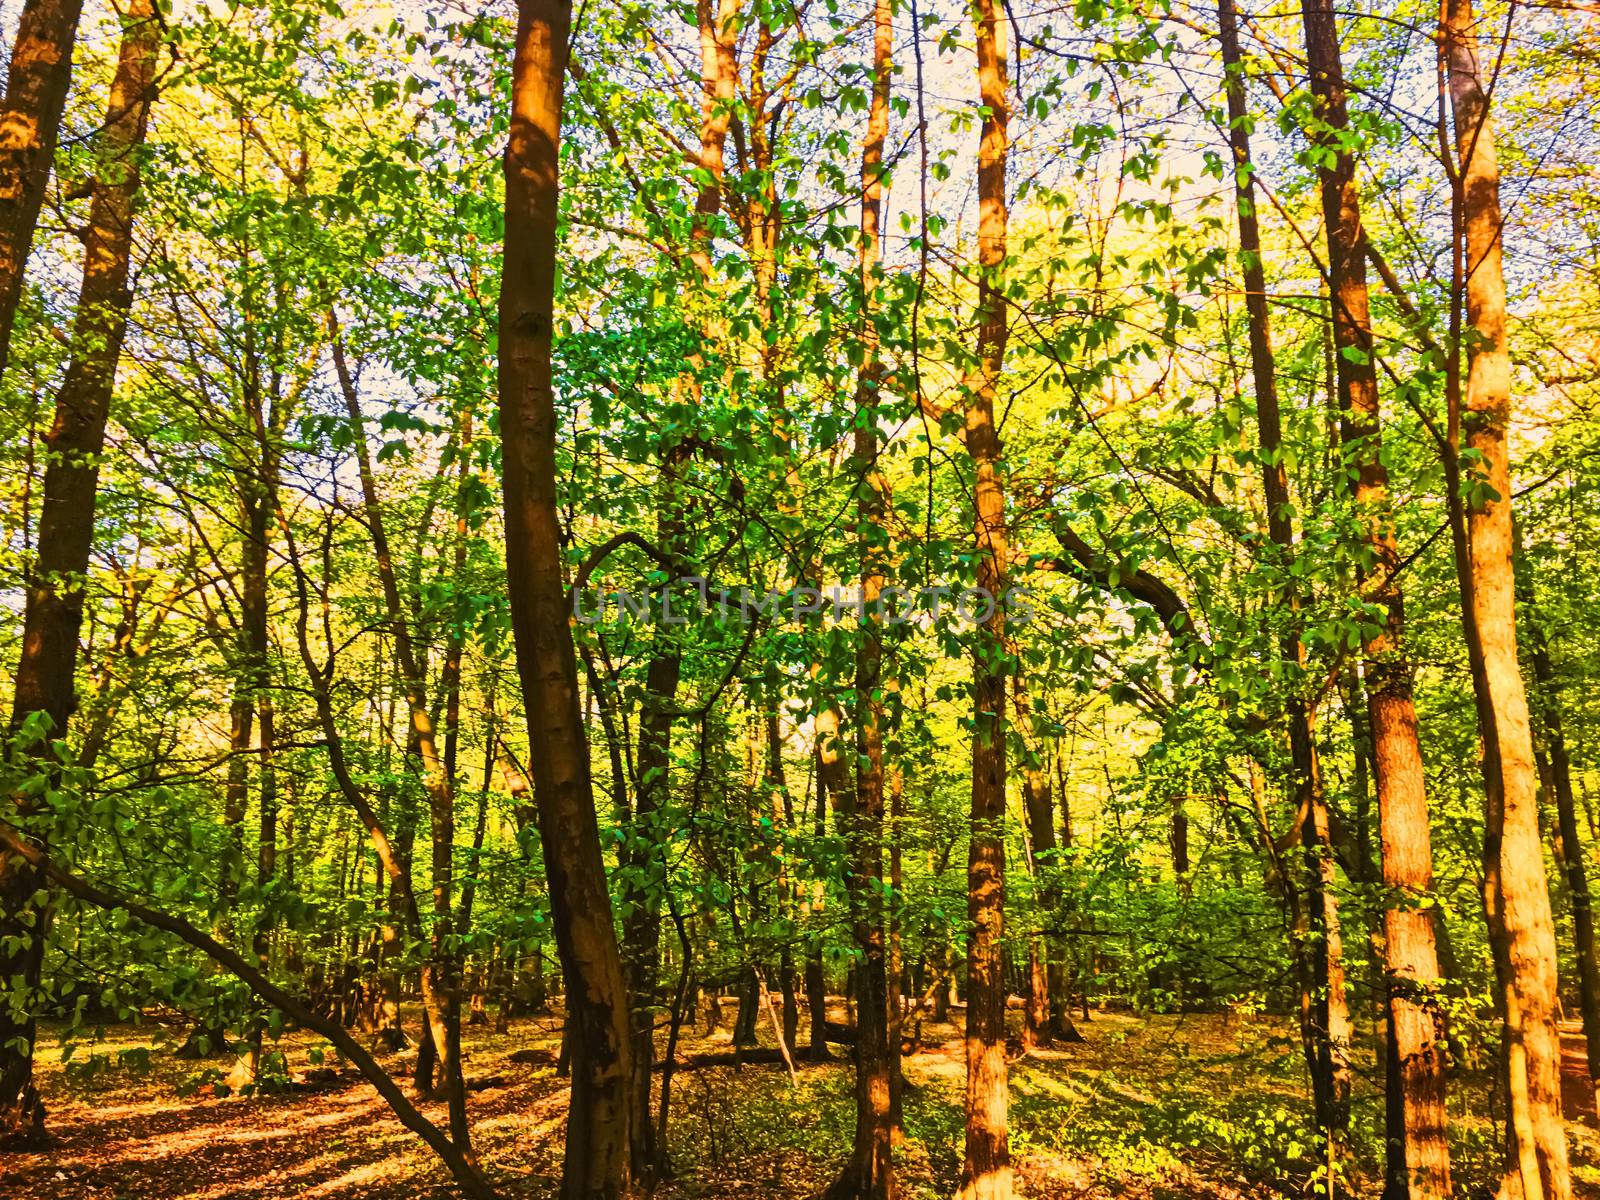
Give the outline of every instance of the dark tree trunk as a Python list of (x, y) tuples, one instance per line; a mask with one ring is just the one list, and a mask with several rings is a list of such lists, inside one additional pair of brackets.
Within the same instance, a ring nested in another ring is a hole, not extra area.
[(69, 89), (75, 40), (83, 0), (30, 0), (24, 5), (12, 50), (4, 104), (0, 108), (0, 377), (5, 374), (17, 311), (23, 291), (25, 271), (52, 166), (58, 131)]
[(435, 1079), (439, 1061), (439, 1056), (432, 1025), (428, 1022), (424, 1022), (416, 1056), (413, 1067), (413, 1086), (420, 1095), (429, 1096), (435, 1094)]
[(805, 987), (807, 999), (809, 1034), (808, 1056), (814, 1061), (823, 1061), (832, 1056), (827, 1048), (825, 1033), (826, 1017), (826, 989), (820, 942), (809, 946), (805, 968)]
[(1024, 1038), (1026, 1046), (1048, 1046), (1058, 1041), (1079, 1042), (1083, 1039), (1074, 1026), (1067, 1005), (1065, 970), (1065, 945), (1049, 931), (1062, 920), (1061, 895), (1056, 873), (1061, 869), (1054, 813), (1054, 794), (1046, 757), (1047, 749), (1035, 730), (1032, 703), (1025, 680), (1018, 674), (1013, 683), (1016, 721), (1024, 754), (1022, 791), (1034, 872), (1042, 879), (1038, 893), (1038, 906), (1045, 929), (1029, 941), (1028, 998), (1025, 1014)]
[[(58, 770), (52, 742), (63, 737), (76, 704), (75, 679), (86, 575), (94, 533), (98, 468), (131, 297), (128, 286), (139, 147), (144, 141), (160, 39), (148, 0), (132, 0), (111, 91), (86, 236), (84, 268), (67, 372), (57, 394), (54, 424), (46, 440), (48, 458), (33, 570), (28, 581), (9, 735), (16, 740), (25, 728), (36, 737), (26, 748), (42, 772)], [(11, 69), (11, 88), (0, 124), (0, 337), (8, 337), (22, 268), (42, 192), (66, 84), (77, 6), (42, 3), (26, 8)], [(0, 848), (0, 947), (0, 978), (21, 980), (26, 1017), (15, 1019), (11, 1005), (0, 1005), (0, 1142), (35, 1143), (44, 1139), (44, 1109), (33, 1083), (34, 993), (39, 986), (49, 908), (37, 900), (45, 879), (27, 860)], [(26, 830), (37, 814), (31, 801), (20, 799), (13, 819)], [(42, 141), (31, 150), (13, 140), (30, 127)], [(16, 255), (14, 285), (4, 277), (7, 255)], [(18, 242), (23, 207), (30, 202), (25, 236)]]
[(1572, 916), (1581, 1012), (1586, 1048), (1586, 1063), (1592, 1091), (1600, 1098), (1600, 960), (1597, 955), (1593, 902), (1587, 878), (1585, 848), (1580, 837), (1570, 758), (1564, 731), (1559, 683), (1544, 629), (1540, 626), (1530, 581), (1526, 572), (1518, 576), (1518, 590), (1523, 603), (1536, 690), (1536, 706), (1543, 732), (1550, 792), (1555, 802), (1563, 872)]
[(894, 1196), (892, 1095), (898, 1045), (891, 1045), (883, 869), (883, 843), (885, 811), (883, 665), (883, 632), (871, 613), (884, 588), (886, 487), (879, 468), (878, 422), (882, 367), (873, 316), (880, 252), (880, 224), (883, 196), (883, 150), (888, 131), (892, 57), (892, 0), (875, 0), (873, 87), (861, 168), (862, 204), (858, 266), (861, 306), (859, 330), (863, 354), (856, 395), (857, 410), (853, 453), (859, 478), (857, 540), (863, 613), (856, 659), (855, 699), (855, 779), (839, 817), (850, 853), (846, 879), (853, 937), (859, 958), (856, 972), (855, 1125), (851, 1157), (825, 1194), (828, 1200), (890, 1200)]
[[(247, 460), (235, 473), (239, 490), (243, 539), (239, 582), (240, 612), (237, 652), (240, 664), (233, 707), (235, 737), (244, 741), (231, 747), (236, 757), (230, 761), (225, 816), (231, 824), (231, 849), (241, 855), (237, 870), (243, 873), (243, 821), (248, 803), (250, 762), (256, 764), (257, 800), (256, 885), (262, 893), (276, 871), (277, 811), (277, 780), (275, 760), (275, 713), (270, 694), (268, 591), (269, 530), (277, 498), (277, 448), (259, 392), (255, 387), (254, 361), (247, 351), (244, 415), (256, 442), (257, 457)], [(248, 1021), (240, 1054), (226, 1080), (234, 1091), (256, 1084), (264, 1026), (259, 1013)], [(259, 966), (268, 966), (270, 929), (269, 915), (260, 913), (251, 932), (251, 945)]]
[(755, 1047), (758, 1043), (757, 1028), (759, 1016), (760, 992), (760, 982), (756, 966), (748, 966), (741, 970), (738, 984), (736, 1013), (731, 1043), (737, 1048)]

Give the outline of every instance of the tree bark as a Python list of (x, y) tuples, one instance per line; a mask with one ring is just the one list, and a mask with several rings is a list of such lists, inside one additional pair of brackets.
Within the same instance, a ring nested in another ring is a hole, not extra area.
[[(421, 762), (429, 805), (432, 890), (430, 950), (419, 977), (428, 1032), (444, 1084), (453, 1141), (466, 1153), (471, 1153), (460, 1050), (460, 964), (455, 942), (452, 904), (455, 784), (445, 765), (427, 693), (426, 649), (419, 652), (400, 589), (355, 383), (334, 316), (329, 315), (332, 356), (352, 431), (367, 526), (409, 710), (408, 749)], [(419, 1054), (417, 1084), (422, 1090), (433, 1090), (426, 1054)]]
[(499, 322), (499, 398), (504, 467), (508, 586), (519, 673), (530, 730), (531, 768), (555, 933), (566, 983), (566, 1008), (574, 1028), (571, 1096), (561, 1190), (562, 1200), (609, 1200), (631, 1194), (631, 1056), (629, 1010), (594, 806), (587, 743), (579, 709), (577, 667), (562, 576), (562, 533), (558, 519), (555, 462), (557, 423), (552, 375), (561, 115), (571, 19), (569, 0), (520, 0), (509, 141), (505, 158), (506, 222)]
[[(47, 459), (35, 562), (28, 582), (9, 734), (15, 740), (25, 727), (41, 737), (26, 748), (41, 770), (53, 775), (61, 768), (53, 744), (64, 736), (76, 703), (75, 679), (86, 575), (94, 532), (99, 464), (131, 298), (128, 285), (138, 173), (137, 154), (145, 136), (160, 37), (149, 0), (132, 0), (111, 90), (85, 241), (84, 267), (68, 368), (56, 397), (54, 424), (46, 439)], [(34, 996), (40, 980), (49, 907), (42, 873), (26, 859), (0, 848), (0, 946), (15, 946), (0, 952), (0, 979), (18, 980), (27, 993), (21, 1021), (10, 1005), (0, 1004), (0, 1141), (22, 1143), (43, 1141), (45, 1111), (33, 1083)], [(59, 9), (41, 3), (24, 10), (6, 109), (0, 116), (0, 186), (33, 187), (33, 159), (17, 147), (32, 104), (35, 132), (44, 137), (40, 171), (46, 174), (62, 99), (48, 89), (64, 91), (77, 8)], [(8, 336), (16, 291), (7, 300), (4, 255), (15, 251), (20, 200), (0, 189), (0, 337)], [(13, 796), (14, 818), (26, 827), (39, 812), (31, 797)], [(39, 77), (54, 52), (59, 76)]]
[(1047, 929), (1030, 940), (1029, 987), (1024, 1038), (1028, 1046), (1049, 1046), (1059, 1041), (1080, 1042), (1084, 1039), (1073, 1024), (1069, 1011), (1065, 973), (1065, 948), (1060, 937), (1052, 935), (1049, 930), (1061, 918), (1060, 859), (1054, 812), (1054, 795), (1044, 750), (1035, 727), (1032, 704), (1026, 681), (1019, 672), (1013, 683), (1015, 717), (1024, 754), (1022, 791), (1034, 874), (1043, 880), (1038, 889), (1038, 906)]
[[(635, 798), (626, 857), (635, 874), (645, 880), (631, 901), (623, 932), (623, 963), (629, 999), (633, 1065), (631, 1134), (634, 1176), (642, 1181), (656, 1177), (664, 1169), (663, 1148), (656, 1146), (651, 1097), (655, 1015), (660, 966), (662, 843), (661, 814), (667, 806), (674, 710), (683, 661), (675, 632), (658, 626), (647, 670), (638, 737)], [(725, 143), (731, 126), (737, 73), (736, 53), (738, 0), (699, 0), (697, 11), (701, 51), (702, 100), (698, 163), (701, 173), (690, 233), (690, 258), (703, 285), (716, 277), (710, 249), (711, 220), (721, 208)], [(672, 562), (679, 562), (686, 534), (680, 474), (691, 450), (679, 439), (660, 445), (657, 543)], [(698, 391), (698, 379), (688, 385)]]
[(1530, 715), (1519, 662), (1515, 620), (1514, 539), (1508, 442), (1511, 402), (1497, 151), (1479, 59), (1476, 22), (1470, 0), (1445, 0), (1441, 7), (1440, 45), (1454, 123), (1456, 206), (1463, 237), (1465, 318), (1471, 332), (1462, 427), (1476, 462), (1466, 472), (1467, 562), (1473, 618), (1466, 626), (1478, 649), (1477, 695), (1487, 800), (1484, 897), (1494, 945), (1505, 1039), (1510, 1136), (1502, 1190), (1510, 1198), (1565, 1200), (1572, 1188), (1561, 1102), (1557, 952), (1539, 820)]
[(1597, 954), (1593, 901), (1587, 877), (1585, 850), (1579, 831), (1569, 752), (1564, 731), (1559, 682), (1544, 629), (1540, 625), (1531, 581), (1526, 570), (1518, 576), (1518, 589), (1522, 596), (1536, 690), (1535, 697), (1548, 759), (1549, 791), (1555, 800), (1562, 862), (1573, 923), (1575, 957), (1579, 978), (1580, 1011), (1586, 1046), (1586, 1065), (1592, 1090), (1600, 1101), (1600, 958)]
[(83, 0), (28, 0), (21, 15), (12, 51), (4, 103), (0, 107), (0, 378), (5, 374), (16, 316), (23, 290), (26, 267), (51, 169), (60, 124), (70, 84), (74, 46)]
[(967, 1066), (965, 1153), (958, 1200), (1009, 1200), (1013, 1186), (1007, 1130), (1008, 1084), (1005, 1054), (1004, 905), (1005, 851), (1003, 831), (1006, 797), (1006, 653), (1004, 598), (1008, 551), (1001, 449), (995, 409), (1008, 332), (1004, 289), (1007, 246), (1006, 177), (1009, 105), (1004, 26), (993, 0), (977, 0), (974, 12), (978, 86), (983, 107), (977, 163), (979, 218), (976, 364), (965, 381), (964, 443), (974, 468), (975, 540), (979, 561), (976, 583), (994, 600), (989, 619), (974, 633), (971, 827), (968, 874), (968, 951)]
[[(231, 836), (231, 850), (238, 854), (237, 875), (243, 876), (243, 822), (248, 805), (250, 764), (254, 758), (257, 769), (256, 887), (263, 894), (276, 869), (277, 811), (277, 779), (274, 759), (275, 712), (270, 693), (268, 589), (269, 529), (278, 494), (277, 438), (260, 394), (258, 363), (252, 351), (253, 333), (246, 340), (243, 413), (259, 457), (253, 460), (247, 455), (234, 473), (240, 501), (240, 524), (243, 535), (239, 580), (240, 616), (236, 651), (239, 663), (232, 707), (235, 758), (230, 760), (224, 813)], [(244, 1048), (226, 1079), (229, 1087), (236, 1091), (256, 1083), (263, 1029), (259, 1016), (254, 1016), (245, 1031)], [(270, 923), (263, 910), (251, 931), (252, 949), (264, 969), (268, 962)], [(233, 870), (224, 874), (228, 886), (236, 882)]]
[(856, 657), (855, 704), (855, 782), (841, 816), (849, 851), (848, 891), (853, 936), (859, 957), (856, 970), (855, 1125), (851, 1158), (825, 1194), (827, 1200), (892, 1200), (896, 1193), (892, 1159), (893, 1125), (892, 1083), (898, 1046), (891, 1046), (883, 869), (885, 805), (883, 636), (872, 607), (879, 602), (885, 583), (887, 484), (880, 471), (878, 427), (883, 366), (873, 317), (881, 254), (880, 227), (884, 189), (883, 152), (888, 133), (893, 41), (892, 0), (874, 0), (872, 90), (861, 167), (862, 203), (858, 257), (859, 312), (857, 333), (862, 345), (862, 363), (857, 381), (853, 469), (856, 474), (857, 546), (860, 559), (861, 616)]
[[(808, 1057), (815, 1062), (827, 1061), (831, 1056), (826, 1039), (827, 1006), (826, 983), (822, 950), (822, 934), (813, 932), (808, 938), (804, 983), (807, 999), (809, 1031)], [(822, 770), (822, 750), (820, 740), (815, 747), (817, 774), (813, 831), (819, 840), (826, 836), (829, 791)], [(823, 891), (818, 887), (813, 902), (813, 910), (819, 907)]]
[(1404, 608), (1397, 577), (1401, 560), (1394, 537), (1388, 475), (1381, 449), (1381, 421), (1366, 277), (1367, 246), (1362, 224), (1337, 28), (1330, 0), (1302, 0), (1317, 125), (1313, 138), (1329, 155), (1319, 173), (1327, 245), (1331, 319), (1346, 469), (1354, 475), (1353, 495), (1372, 562), (1368, 598), (1383, 608), (1384, 625), (1364, 642), (1369, 722), (1373, 741), (1385, 888), (1386, 999), (1390, 1061), (1386, 1091), (1388, 1140), (1385, 1196), (1427, 1198), (1447, 1196), (1451, 1187), (1445, 1104), (1445, 1057), (1435, 990), (1439, 976), (1431, 895), (1432, 863), (1425, 779), (1412, 692), (1412, 668), (1403, 650)]
[[(1307, 1056), (1311, 1066), (1317, 1124), (1340, 1143), (1348, 1131), (1351, 1080), (1349, 1060), (1350, 1026), (1326, 797), (1323, 789), (1312, 714), (1304, 693), (1307, 652), (1294, 620), (1282, 633), (1279, 652), (1294, 669), (1285, 703), (1295, 799), (1305, 851), (1308, 935), (1299, 952), (1310, 956), (1308, 975), (1312, 988)], [(1230, 0), (1219, 0), (1218, 13), (1223, 51), (1239, 230), (1266, 517), (1277, 570), (1286, 581), (1292, 577), (1296, 537), (1282, 447), (1281, 412), (1271, 339), (1264, 270), (1255, 203), (1247, 111), (1234, 8)], [(1297, 589), (1285, 582), (1278, 596), (1296, 617), (1302, 601)]]

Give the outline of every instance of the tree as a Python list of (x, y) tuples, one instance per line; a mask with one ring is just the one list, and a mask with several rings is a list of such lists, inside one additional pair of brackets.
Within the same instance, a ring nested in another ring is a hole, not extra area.
[[(9, 737), (38, 760), (45, 788), (58, 786), (63, 762), (58, 751), (77, 703), (76, 684), (84, 583), (94, 536), (99, 464), (131, 298), (128, 287), (139, 165), (153, 93), (161, 35), (154, 8), (147, 0), (134, 0), (128, 11), (102, 139), (84, 246), (84, 267), (72, 337), (72, 357), (55, 399), (55, 420), (46, 441), (47, 459), (37, 553), (26, 598)], [(0, 1009), (0, 1141), (37, 1142), (45, 1136), (43, 1106), (32, 1079), (36, 1027), (34, 1015), (43, 960), (49, 900), (42, 873), (21, 857), (0, 850), (0, 978), (21, 979), (22, 994)], [(46, 799), (35, 790), (11, 798), (16, 820), (27, 826), (49, 814)], [(26, 82), (29, 53), (48, 54), (42, 45), (13, 60), (11, 86), (55, 87), (53, 80)], [(39, 98), (50, 132), (40, 152), (47, 154), (62, 102), (50, 93)], [(5, 279), (0, 274), (0, 337), (8, 337), (15, 298), (6, 308)], [(24, 15), (24, 34), (41, 39)], [(16, 118), (9, 107), (3, 128)], [(48, 15), (30, 8), (36, 21)]]
[(881, 226), (893, 61), (892, 0), (874, 0), (870, 114), (861, 159), (861, 209), (858, 256), (860, 299), (858, 326), (862, 347), (854, 414), (853, 465), (859, 477), (857, 496), (861, 615), (855, 679), (855, 779), (839, 817), (852, 849), (847, 883), (858, 960), (856, 968), (855, 1133), (850, 1159), (827, 1193), (829, 1200), (891, 1200), (896, 1194), (892, 1160), (893, 1118), (892, 1090), (899, 1047), (890, 1043), (891, 1027), (883, 853), (885, 814), (885, 649), (880, 615), (885, 578), (887, 496), (878, 458), (883, 367), (875, 322), (881, 255)]
[(0, 377), (5, 374), (27, 263), (51, 170), (58, 133), (72, 75), (74, 47), (83, 0), (29, 0), (21, 13), (11, 54), (4, 104), (0, 109)]
[(1007, 1132), (1008, 1085), (1005, 1055), (1005, 987), (1004, 976), (1005, 848), (1003, 833), (1007, 786), (1006, 677), (1007, 536), (1002, 455), (995, 403), (1005, 356), (1008, 319), (1006, 304), (1008, 108), (1005, 29), (991, 0), (980, 0), (973, 13), (981, 113), (978, 159), (977, 346), (965, 382), (963, 439), (973, 466), (974, 549), (978, 559), (977, 586), (990, 598), (989, 614), (973, 638), (971, 822), (968, 876), (968, 976), (966, 1134), (960, 1200), (1003, 1200), (1011, 1195), (1011, 1170)]
[(1561, 1117), (1559, 1008), (1554, 927), (1543, 855), (1530, 718), (1516, 638), (1513, 519), (1507, 434), (1511, 408), (1498, 165), (1493, 124), (1478, 59), (1476, 23), (1469, 0), (1449, 0), (1442, 9), (1440, 41), (1449, 87), (1457, 159), (1451, 165), (1461, 260), (1458, 273), (1469, 333), (1465, 403), (1459, 419), (1467, 437), (1462, 456), (1467, 519), (1463, 606), (1472, 612), (1464, 627), (1476, 660), (1474, 675), (1486, 790), (1484, 898), (1499, 981), (1499, 1001), (1505, 1026), (1505, 1070), (1509, 1110), (1507, 1164), (1503, 1189), (1511, 1196), (1563, 1198), (1572, 1193), (1566, 1139)]
[(588, 750), (579, 708), (577, 671), (562, 575), (555, 464), (557, 430), (551, 366), (562, 106), (571, 11), (565, 0), (525, 0), (520, 4), (513, 78), (511, 132), (505, 158), (506, 200), (505, 247), (500, 303), (500, 424), (504, 466), (507, 580), (521, 683), (531, 734), (531, 768), (557, 943), (565, 979), (574, 1062), (561, 1195), (568, 1200), (628, 1196), (632, 1191), (629, 1081), (632, 1077), (628, 1006), (591, 789)]

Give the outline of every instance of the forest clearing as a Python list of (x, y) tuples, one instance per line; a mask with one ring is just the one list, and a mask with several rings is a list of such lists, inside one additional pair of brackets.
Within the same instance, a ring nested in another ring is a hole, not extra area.
[(0, 1021), (0, 1200), (266, 1200), (271, 1197), (611, 1200), (1011, 1200), (1015, 1198), (1553, 1200), (1600, 1195), (1600, 959), (1592, 894), (1600, 841), (1600, 11), (1590, 0), (1071, 0), (0, 0)]

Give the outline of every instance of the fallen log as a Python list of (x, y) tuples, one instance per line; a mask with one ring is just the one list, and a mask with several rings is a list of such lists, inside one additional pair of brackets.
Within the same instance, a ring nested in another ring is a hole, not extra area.
[[(674, 1072), (701, 1068), (787, 1065), (782, 1051), (774, 1047), (754, 1047), (736, 1051), (701, 1053), (678, 1058), (673, 1065)], [(801, 1056), (794, 1058), (795, 1069), (826, 1064), (813, 1062)], [(653, 1069), (659, 1072), (667, 1065), (663, 1060), (655, 1064)]]
[(529, 1065), (554, 1066), (558, 1065), (558, 1053), (550, 1049), (541, 1047), (534, 1047), (515, 1051), (508, 1056), (509, 1061), (516, 1064)]

